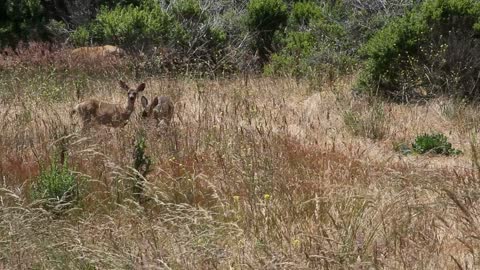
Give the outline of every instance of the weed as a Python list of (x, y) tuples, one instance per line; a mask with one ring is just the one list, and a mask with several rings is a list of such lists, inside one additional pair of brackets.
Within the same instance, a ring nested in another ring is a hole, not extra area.
[(149, 171), (150, 173), (150, 167), (152, 163), (150, 157), (146, 155), (145, 150), (146, 152), (146, 141), (144, 132), (140, 131), (137, 136), (134, 147), (133, 157), (134, 161), (133, 167), (139, 174), (134, 177), (135, 181), (133, 188), (133, 192), (137, 199), (141, 200), (144, 188), (143, 189), (144, 184), (143, 182)]
[(54, 159), (47, 169), (42, 170), (40, 175), (38, 176), (31, 189), (31, 198), (35, 200), (40, 200), (44, 201), (44, 206), (48, 209), (56, 208), (54, 210), (60, 210), (67, 207), (78, 198), (78, 181), (76, 175), (69, 167), (66, 160), (65, 160), (63, 164), (59, 164), (57, 160)]
[(448, 142), (448, 138), (444, 134), (439, 133), (435, 134), (424, 134), (416, 137), (415, 141), (412, 145), (412, 150), (416, 153), (420, 154), (431, 153), (445, 155), (458, 155), (462, 153), (460, 150), (452, 148), (452, 144)]

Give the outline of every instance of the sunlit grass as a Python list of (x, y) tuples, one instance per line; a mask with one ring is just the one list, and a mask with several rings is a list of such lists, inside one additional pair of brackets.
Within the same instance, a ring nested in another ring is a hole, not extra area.
[[(478, 267), (479, 236), (478, 171), (475, 165), (478, 141), (471, 133), (478, 110), (471, 106), (448, 108), (456, 114), (445, 112), (443, 101), (434, 100), (422, 105), (406, 105), (377, 102), (373, 109), (371, 100), (353, 98), (349, 92), (355, 76), (342, 78), (322, 91), (312, 93), (307, 81), (298, 83), (293, 79), (256, 78), (245, 85), (242, 79), (217, 80), (144, 78), (130, 81), (148, 83), (144, 94), (149, 98), (161, 94), (171, 96), (175, 103), (175, 114), (171, 129), (162, 131), (139, 118), (140, 104), (128, 124), (122, 129), (99, 128), (80, 133), (77, 118), (69, 118), (68, 111), (78, 100), (76, 92), (83, 93), (81, 99), (89, 96), (115, 103), (126, 103), (126, 95), (117, 85), (117, 77), (97, 78), (77, 74), (81, 80), (66, 84), (62, 99), (31, 98), (37, 83), (24, 81), (20, 71), (15, 75), (30, 91), (12, 91), (0, 108), (0, 154), (0, 268), (13, 269), (159, 269), (456, 269), (472, 269)], [(28, 198), (29, 190), (61, 143), (66, 149), (71, 167), (83, 182), (82, 191), (74, 206), (60, 213), (46, 211)], [(462, 150), (464, 154), (452, 157), (401, 155), (392, 146), (399, 141), (411, 141), (419, 134), (433, 132), (445, 133), (454, 147)], [(144, 201), (138, 201), (132, 189), (143, 176), (134, 170), (134, 148), (138, 132), (144, 129), (145, 154), (152, 161), (143, 186)], [(362, 131), (354, 134), (343, 118), (346, 112), (354, 112), (363, 117)], [(375, 119), (368, 114), (381, 115), (380, 136), (370, 137)], [(1, 77), (1, 85), (14, 85), (13, 77)], [(464, 123), (455, 115), (470, 115)], [(63, 81), (54, 74), (52, 81)]]

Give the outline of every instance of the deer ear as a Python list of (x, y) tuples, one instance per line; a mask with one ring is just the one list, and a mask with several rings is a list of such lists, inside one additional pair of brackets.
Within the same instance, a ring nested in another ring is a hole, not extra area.
[(137, 92), (142, 92), (145, 88), (145, 83), (141, 83), (137, 88)]
[(153, 101), (152, 102), (151, 106), (154, 107), (156, 107), (157, 106), (159, 102), (158, 97), (155, 97)]
[(124, 81), (120, 80), (119, 83), (120, 87), (123, 89), (128, 91), (129, 89), (129, 87)]
[(141, 99), (141, 103), (144, 108), (147, 108), (148, 104), (148, 101), (146, 97), (144, 96), (142, 96)]

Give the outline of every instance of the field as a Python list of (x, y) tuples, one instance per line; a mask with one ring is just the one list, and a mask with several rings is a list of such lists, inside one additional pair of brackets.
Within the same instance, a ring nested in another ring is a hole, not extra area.
[[(476, 132), (480, 124), (479, 109), (475, 106), (448, 99), (436, 99), (420, 104), (394, 104), (374, 98), (351, 96), (356, 74), (345, 76), (314, 90), (307, 81), (284, 78), (252, 77), (247, 83), (241, 78), (204, 79), (146, 76), (135, 79), (119, 71), (96, 76), (78, 71), (62, 71), (52, 68), (14, 68), (5, 64), (0, 80), (0, 177), (0, 269), (474, 269), (479, 266), (480, 230), (478, 140)], [(81, 132), (78, 118), (69, 116), (70, 109), (81, 100), (91, 97), (115, 103), (126, 103), (126, 95), (118, 86), (118, 79), (125, 79), (131, 86), (146, 81), (145, 96), (168, 95), (175, 101), (175, 116), (171, 128), (161, 130), (140, 117), (140, 101), (127, 126), (117, 129), (103, 127)], [(72, 173), (75, 184), (75, 200), (53, 206), (33, 195), (37, 181), (62, 164)], [(409, 145), (419, 134), (439, 132), (445, 134), (454, 147), (464, 151), (459, 156), (404, 155), (397, 150), (402, 144)], [(134, 170), (136, 148), (142, 148), (152, 164)], [(134, 192), (139, 182), (143, 185), (140, 196)], [(145, 147), (138, 145), (143, 139)]]

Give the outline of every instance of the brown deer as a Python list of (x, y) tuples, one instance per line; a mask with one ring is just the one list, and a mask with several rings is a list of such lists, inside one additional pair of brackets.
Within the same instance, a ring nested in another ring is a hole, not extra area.
[(124, 81), (119, 81), (120, 87), (128, 92), (128, 99), (126, 107), (119, 104), (114, 104), (108, 103), (94, 99), (90, 99), (76, 105), (70, 113), (71, 116), (76, 113), (79, 115), (83, 123), (83, 130), (89, 127), (93, 124), (105, 125), (113, 127), (122, 127), (126, 125), (133, 111), (134, 111), (135, 103), (138, 93), (143, 91), (145, 88), (145, 83), (141, 83), (136, 89), (131, 89)]
[(174, 105), (170, 97), (164, 96), (159, 96), (154, 98), (151, 104), (149, 104), (148, 100), (145, 96), (141, 96), (141, 103), (143, 107), (142, 115), (141, 113), (142, 118), (149, 118), (151, 117), (157, 121), (157, 124), (163, 123), (169, 126), (174, 114)]

